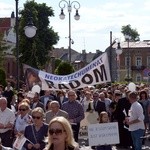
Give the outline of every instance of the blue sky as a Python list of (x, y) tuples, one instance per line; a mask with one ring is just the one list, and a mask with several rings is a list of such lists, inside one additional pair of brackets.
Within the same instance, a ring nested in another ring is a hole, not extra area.
[[(81, 53), (84, 48), (88, 52), (94, 52), (98, 49), (103, 51), (109, 46), (110, 40), (110, 30), (113, 34), (113, 39), (118, 38), (122, 41), (125, 41), (121, 33), (121, 27), (124, 25), (130, 24), (132, 28), (137, 29), (140, 35), (140, 40), (150, 40), (150, 0), (77, 0), (81, 6), (79, 10), (80, 17), (79, 21), (74, 20), (75, 9), (72, 9), (71, 18), (71, 36), (75, 43), (71, 47)], [(58, 48), (62, 47), (67, 48), (68, 46), (68, 40), (69, 30), (69, 19), (67, 9), (66, 7), (64, 10), (66, 17), (63, 21), (59, 19), (60, 10), (59, 5), (60, 0), (34, 0), (38, 3), (45, 3), (53, 9), (55, 16), (50, 19), (50, 27), (51, 25), (56, 33), (57, 31), (60, 37), (60, 40), (57, 45), (53, 46)], [(9, 17), (12, 11), (15, 11), (15, 0), (0, 0), (0, 17)], [(19, 0), (19, 8), (22, 9), (24, 4), (27, 1), (23, 0)]]

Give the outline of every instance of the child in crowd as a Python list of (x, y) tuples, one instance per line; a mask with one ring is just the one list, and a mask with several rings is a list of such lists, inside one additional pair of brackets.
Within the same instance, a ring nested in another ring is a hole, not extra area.
[[(109, 121), (109, 116), (107, 112), (103, 111), (99, 114), (99, 118), (97, 119), (99, 119), (99, 123), (108, 123)], [(111, 145), (99, 145), (101, 146), (96, 146), (96, 150), (112, 150), (112, 149)]]

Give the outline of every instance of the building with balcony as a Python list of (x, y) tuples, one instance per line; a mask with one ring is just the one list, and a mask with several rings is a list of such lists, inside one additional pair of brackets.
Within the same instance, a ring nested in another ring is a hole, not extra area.
[[(150, 40), (146, 40), (142, 41), (134, 42), (129, 42), (129, 48), (128, 46), (128, 42), (123, 42), (121, 43), (121, 47), (123, 51), (121, 55), (120, 56), (120, 81), (124, 81), (127, 77), (128, 72), (129, 70), (129, 75), (133, 82), (149, 82), (150, 76)], [(112, 50), (115, 52), (116, 45), (117, 44), (113, 45)], [(116, 62), (114, 61), (113, 63), (115, 67)]]

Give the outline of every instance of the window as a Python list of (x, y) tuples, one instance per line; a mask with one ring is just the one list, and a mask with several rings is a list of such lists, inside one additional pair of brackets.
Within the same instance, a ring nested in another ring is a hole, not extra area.
[(141, 74), (137, 74), (136, 77), (136, 82), (141, 82)]
[(142, 66), (142, 57), (138, 56), (136, 58), (136, 66)]
[(126, 56), (125, 59), (125, 68), (127, 68), (131, 66), (131, 57)]
[(150, 67), (150, 56), (148, 56), (147, 59), (147, 67)]

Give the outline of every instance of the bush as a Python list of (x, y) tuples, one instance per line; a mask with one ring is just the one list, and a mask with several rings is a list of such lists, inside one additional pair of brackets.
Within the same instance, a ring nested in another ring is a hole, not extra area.
[(57, 75), (67, 75), (73, 73), (75, 71), (73, 66), (68, 62), (63, 61), (63, 62), (60, 63), (56, 69), (55, 72)]

